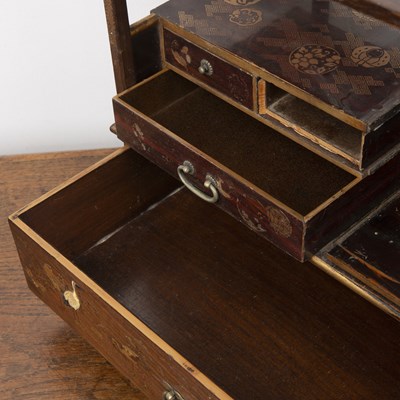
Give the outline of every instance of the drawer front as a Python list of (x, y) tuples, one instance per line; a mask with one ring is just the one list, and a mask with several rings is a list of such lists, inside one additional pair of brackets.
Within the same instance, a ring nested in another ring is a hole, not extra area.
[(118, 137), (152, 162), (179, 179), (177, 168), (187, 160), (193, 165), (195, 172), (192, 176), (188, 175), (187, 180), (203, 192), (209, 193), (203, 185), (207, 177), (211, 176), (219, 193), (219, 198), (216, 205), (257, 233), (299, 260), (303, 259), (302, 245), (303, 229), (303, 223), (274, 203), (258, 193), (239, 179), (225, 171), (205, 155), (196, 151), (187, 143), (182, 141), (178, 137), (173, 137), (159, 125), (154, 123), (151, 119), (139, 112), (134, 112), (115, 99), (114, 108)]
[[(217, 397), (196, 380), (189, 372), (191, 367), (184, 368), (174, 360), (173, 356), (166, 353), (157, 345), (158, 337), (154, 335), (151, 340), (145, 334), (111, 306), (101, 293), (97, 293), (91, 286), (90, 279), (83, 275), (85, 283), (80, 279), (67, 267), (60, 262), (58, 257), (53, 256), (17, 226), (11, 222), (11, 226), (29, 287), (34, 293), (94, 347), (126, 377), (139, 387), (149, 399), (162, 400), (164, 392), (174, 388), (181, 395), (184, 400), (216, 400), (223, 397)], [(229, 400), (228, 396), (223, 398)]]
[[(215, 56), (203, 49), (165, 29), (164, 30), (164, 44), (165, 58), (167, 62), (181, 71), (191, 76), (250, 109), (253, 109), (253, 80), (251, 75)], [(203, 67), (201, 74), (199, 67)]]

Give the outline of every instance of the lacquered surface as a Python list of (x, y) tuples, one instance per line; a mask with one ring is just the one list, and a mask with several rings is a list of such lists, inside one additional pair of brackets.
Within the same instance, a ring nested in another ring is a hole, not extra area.
[(330, 0), (315, 1), (307, 0), (172, 0), (153, 11), (162, 17), (199, 36), (207, 41), (233, 53), (314, 96), (321, 101), (330, 105), (371, 126), (390, 116), (391, 111), (400, 103), (400, 87), (399, 83), (400, 71), (400, 30), (341, 4)]

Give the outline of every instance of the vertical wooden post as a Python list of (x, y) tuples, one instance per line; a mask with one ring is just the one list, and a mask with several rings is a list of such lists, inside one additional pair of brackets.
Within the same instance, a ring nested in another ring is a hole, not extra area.
[(135, 83), (135, 72), (133, 54), (131, 42), (130, 29), (126, 0), (104, 0), (109, 36), (114, 72), (116, 87), (118, 93), (126, 89)]

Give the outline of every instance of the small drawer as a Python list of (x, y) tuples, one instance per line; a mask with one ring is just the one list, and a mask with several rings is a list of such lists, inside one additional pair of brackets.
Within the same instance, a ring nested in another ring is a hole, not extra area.
[(213, 185), (220, 195), (216, 204), (263, 237), (269, 240), (299, 260), (315, 253), (361, 217), (394, 190), (393, 184), (399, 171), (399, 156), (374, 174), (363, 180), (311, 152), (258, 121), (171, 71), (165, 71), (114, 98), (114, 107), (118, 136), (140, 153), (170, 173), (213, 197), (213, 193), (203, 187)]
[(376, 164), (384, 162), (399, 151), (400, 147), (399, 142), (398, 128), (400, 121), (400, 115), (396, 115), (373, 129), (359, 128), (350, 125), (345, 118), (340, 119), (280, 88), (271, 83), (261, 79), (258, 83), (258, 112), (267, 122), (272, 120), (279, 121), (288, 131), (303, 138), (308, 142), (318, 146), (329, 156), (335, 157), (339, 156), (341, 161), (366, 175), (370, 172), (371, 167), (376, 168)]
[(254, 106), (253, 97), (253, 79), (251, 75), (221, 59), (201, 48), (166, 29), (163, 30), (165, 59), (167, 63), (176, 68), (187, 77), (191, 77), (208, 86), (248, 108), (252, 110)]

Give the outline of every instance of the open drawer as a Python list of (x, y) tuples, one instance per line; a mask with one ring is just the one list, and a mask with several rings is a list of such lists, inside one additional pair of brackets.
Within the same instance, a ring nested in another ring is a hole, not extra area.
[(393, 181), (398, 179), (400, 171), (400, 157), (393, 159), (374, 174), (362, 180), (318, 156), (246, 114), (171, 71), (162, 72), (126, 91), (114, 98), (114, 109), (118, 136), (137, 151), (173, 175), (180, 178), (195, 192), (199, 191), (204, 182), (213, 192), (204, 196), (253, 230), (299, 260), (303, 260), (316, 252), (363, 216), (368, 211), (374, 208), (393, 191)]
[(120, 150), (12, 216), (10, 221), (29, 287), (45, 302), (151, 399), (162, 399), (165, 391), (185, 400), (262, 400), (266, 398), (299, 400), (351, 398), (376, 399), (396, 398), (400, 379), (398, 364), (400, 325), (309, 263), (301, 264), (247, 229), (218, 209), (197, 198), (184, 188), (179, 189), (177, 181), (131, 150)]
[(377, 164), (385, 162), (399, 151), (399, 133), (400, 115), (393, 111), (394, 116), (377, 125), (374, 129), (360, 128), (355, 127), (343, 121), (339, 117), (331, 115), (307, 102), (264, 80), (260, 80), (258, 84), (259, 88), (259, 114), (268, 120), (270, 118), (275, 119), (307, 140), (316, 144), (334, 155), (340, 156), (343, 160), (361, 171)]

